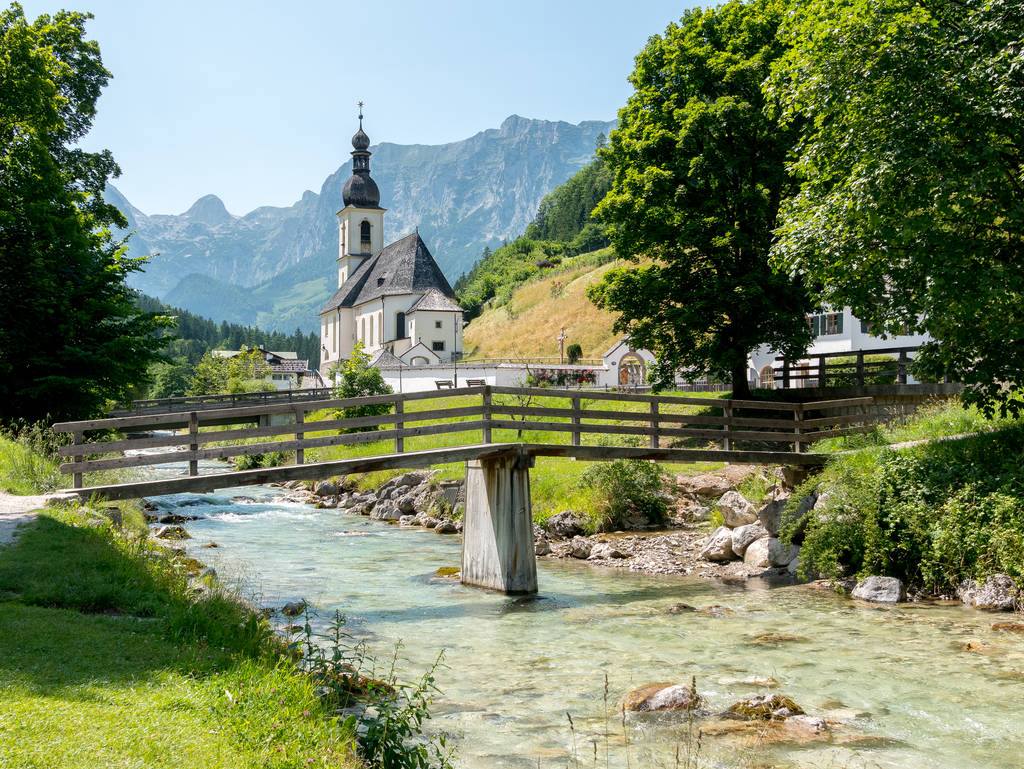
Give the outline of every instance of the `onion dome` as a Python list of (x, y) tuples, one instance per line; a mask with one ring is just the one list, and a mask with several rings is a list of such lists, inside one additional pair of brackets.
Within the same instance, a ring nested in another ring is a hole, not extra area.
[(370, 145), (370, 140), (367, 134), (363, 130), (361, 126), (356, 134), (352, 138), (352, 144), (355, 150), (360, 151), (364, 151), (368, 149)]
[(354, 206), (360, 208), (379, 208), (380, 194), (378, 187), (370, 176), (369, 153), (370, 140), (362, 127), (362, 105), (360, 101), (359, 129), (352, 139), (353, 150), (351, 154), (352, 160), (353, 174), (343, 187), (343, 202), (345, 206)]

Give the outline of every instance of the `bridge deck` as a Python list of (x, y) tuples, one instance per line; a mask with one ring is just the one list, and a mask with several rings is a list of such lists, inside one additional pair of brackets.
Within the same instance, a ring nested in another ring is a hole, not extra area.
[(483, 443), (473, 445), (407, 452), (314, 463), (228, 472), (64, 490), (57, 493), (87, 499), (95, 493), (110, 499), (122, 499), (156, 496), (177, 493), (202, 493), (232, 487), (298, 480), (319, 480), (342, 475), (390, 469), (430, 467), (434, 465), (494, 457), (510, 453), (520, 453), (533, 456), (569, 457), (587, 461), (604, 461), (618, 459), (643, 459), (682, 463), (697, 462), (722, 462), (752, 464), (823, 465), (828, 455), (822, 454), (769, 451), (711, 450), (520, 443)]

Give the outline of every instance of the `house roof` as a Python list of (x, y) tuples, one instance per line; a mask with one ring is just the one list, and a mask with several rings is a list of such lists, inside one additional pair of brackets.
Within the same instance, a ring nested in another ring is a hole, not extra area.
[(342, 307), (354, 307), (387, 295), (398, 295), (414, 293), (424, 293), (429, 289), (434, 288), (447, 298), (453, 296), (454, 292), (418, 233), (413, 233), (390, 244), (363, 261), (321, 310), (321, 314)]
[(414, 304), (408, 312), (412, 313), (419, 310), (428, 311), (443, 311), (462, 312), (462, 308), (454, 301), (435, 288), (429, 288)]
[(395, 369), (403, 367), (407, 365), (400, 358), (396, 357), (393, 353), (386, 349), (382, 349), (374, 356), (369, 365), (381, 369)]
[[(401, 358), (403, 362), (410, 361), (415, 357), (420, 356), (424, 357), (436, 363), (440, 363), (440, 357), (433, 351), (420, 341), (402, 354)], [(405, 365), (411, 365), (410, 362)]]

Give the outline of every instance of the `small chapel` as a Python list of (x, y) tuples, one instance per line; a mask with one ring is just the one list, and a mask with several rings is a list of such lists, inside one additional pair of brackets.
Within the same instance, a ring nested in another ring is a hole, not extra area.
[(333, 365), (350, 359), (356, 343), (361, 343), (375, 364), (423, 366), (452, 362), (461, 358), (463, 316), (452, 289), (417, 231), (387, 245), (383, 245), (383, 221), (386, 210), (380, 206), (380, 191), (370, 175), (370, 140), (362, 126), (363, 117), (360, 103), (359, 128), (352, 140), (352, 175), (343, 187), (343, 207), (337, 214), (339, 225), (338, 288), (321, 310), (321, 371), (325, 376)]

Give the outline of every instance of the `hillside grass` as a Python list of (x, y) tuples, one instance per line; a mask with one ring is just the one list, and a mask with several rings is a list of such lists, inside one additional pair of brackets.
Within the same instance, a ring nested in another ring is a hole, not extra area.
[(586, 297), (586, 287), (601, 280), (610, 269), (631, 264), (621, 259), (608, 262), (601, 252), (565, 259), (557, 268), (545, 270), (513, 290), (507, 302), (488, 304), (479, 317), (473, 319), (464, 331), (463, 343), (467, 358), (544, 357), (557, 357), (559, 353), (558, 337), (564, 325), (567, 337), (566, 346), (575, 343), (580, 344), (585, 358), (599, 357), (622, 336), (613, 331), (614, 314), (597, 308)]
[(213, 589), (200, 599), (194, 598), (184, 573), (193, 566), (185, 559), (167, 557), (142, 539), (108, 525), (85, 525), (97, 512), (79, 508), (44, 513), (27, 527), (14, 544), (0, 549), (0, 766), (64, 769), (92, 767), (166, 767), (170, 769), (233, 769), (237, 767), (357, 767), (351, 735), (340, 729), (329, 701), (319, 699), (312, 680), (303, 675), (262, 618), (232, 595)]

